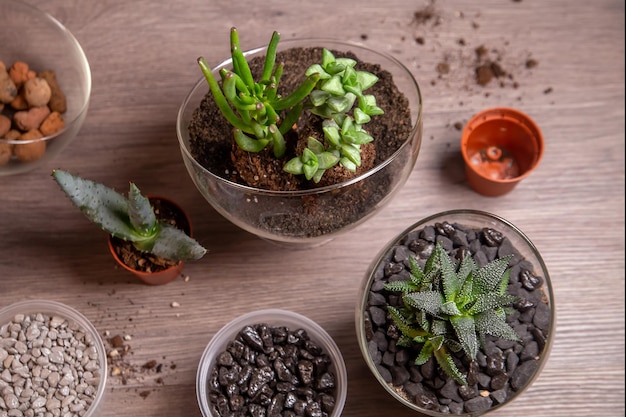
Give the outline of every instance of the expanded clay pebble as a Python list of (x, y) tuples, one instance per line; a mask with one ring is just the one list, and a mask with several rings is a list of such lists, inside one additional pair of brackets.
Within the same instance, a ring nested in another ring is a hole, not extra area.
[(327, 417), (335, 407), (335, 376), (330, 369), (331, 359), (318, 345), (309, 338), (305, 330), (301, 329), (291, 331), (286, 327), (271, 327), (264, 323), (244, 327), (223, 352), (217, 356), (217, 364), (210, 373), (209, 388), (209, 397), (214, 415), (223, 417), (236, 416), (268, 417), (273, 416), (294, 417), (298, 416), (315, 417)]
[(85, 414), (94, 400), (98, 389), (101, 366), (95, 344), (90, 335), (77, 324), (59, 316), (53, 316), (40, 314), (17, 314), (12, 321), (0, 327), (0, 416), (49, 416), (78, 417)]

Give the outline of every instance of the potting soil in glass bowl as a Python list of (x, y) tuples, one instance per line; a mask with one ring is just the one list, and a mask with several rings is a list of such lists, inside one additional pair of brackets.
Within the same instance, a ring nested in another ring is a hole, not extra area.
[(74, 309), (61, 303), (45, 300), (29, 300), (15, 303), (0, 310), (0, 408), (0, 416), (71, 416), (94, 417), (103, 399), (107, 375), (107, 367), (105, 347), (97, 331), (87, 318)]
[[(311, 182), (296, 189), (271, 189), (243, 182), (237, 170), (230, 164), (232, 148), (232, 128), (224, 126), (225, 133), (216, 138), (212, 132), (215, 127), (227, 123), (221, 114), (211, 114), (216, 108), (204, 76), (194, 86), (180, 107), (177, 119), (177, 133), (183, 160), (191, 178), (201, 194), (217, 212), (239, 227), (281, 247), (300, 249), (321, 245), (361, 224), (383, 208), (405, 183), (412, 171), (417, 159), (422, 140), (422, 101), (420, 89), (411, 72), (395, 58), (358, 44), (326, 39), (289, 39), (279, 42), (277, 60), (285, 64), (280, 86), (286, 85), (286, 80), (303, 75), (307, 65), (321, 61), (323, 47), (336, 52), (338, 57), (350, 54), (358, 58), (367, 71), (378, 74), (380, 80), (366, 93), (376, 95), (377, 104), (387, 113), (373, 117), (366, 129), (374, 138), (373, 143), (376, 147), (376, 159), (372, 168), (350, 179), (337, 183), (314, 187)], [(265, 57), (266, 46), (245, 52), (246, 57), (251, 63)], [(233, 67), (229, 58), (213, 69), (216, 79), (220, 79), (219, 70)], [(276, 173), (259, 175), (257, 179), (278, 177)], [(289, 185), (301, 181), (299, 176), (286, 181)], [(295, 54), (300, 51), (306, 52), (304, 57)], [(390, 84), (382, 87), (384, 80)], [(202, 118), (196, 116), (206, 113)]]
[[(356, 327), (359, 344), (367, 366), (387, 392), (404, 405), (425, 415), (439, 417), (452, 414), (468, 417), (478, 416), (502, 407), (525, 392), (539, 375), (548, 358), (554, 336), (555, 311), (552, 287), (548, 271), (536, 247), (519, 229), (506, 220), (490, 213), (472, 210), (453, 210), (436, 214), (419, 221), (402, 232), (387, 245), (371, 265), (363, 283), (356, 313)], [(453, 262), (470, 255), (479, 268), (495, 260), (509, 256), (509, 279), (506, 293), (517, 298), (500, 313), (506, 312), (506, 322), (519, 337), (518, 341), (499, 339), (488, 334), (480, 341), (475, 361), (470, 361), (460, 348), (452, 354), (452, 359), (466, 379), (467, 384), (460, 384), (443, 371), (433, 356), (422, 365), (414, 364), (425, 342), (403, 344), (398, 341), (402, 333), (389, 315), (387, 307), (391, 305), (402, 310), (405, 300), (401, 294), (383, 288), (387, 283), (411, 279), (411, 257), (423, 268), (438, 242)]]
[(197, 374), (196, 388), (199, 407), (204, 417), (223, 417), (235, 415), (266, 416), (320, 416), (337, 417), (341, 415), (347, 395), (347, 374), (345, 364), (339, 348), (325, 330), (309, 318), (290, 311), (274, 309), (249, 312), (235, 319), (219, 330), (209, 342), (201, 358)]

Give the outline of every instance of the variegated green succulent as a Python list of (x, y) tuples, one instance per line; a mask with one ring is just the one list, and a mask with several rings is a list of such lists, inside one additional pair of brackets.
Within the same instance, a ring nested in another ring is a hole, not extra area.
[(306, 150), (288, 161), (284, 166), (285, 171), (319, 182), (325, 170), (339, 164), (346, 169), (353, 172), (361, 165), (360, 146), (373, 140), (363, 127), (373, 116), (383, 114), (383, 110), (377, 106), (375, 97), (363, 93), (378, 81), (378, 77), (368, 72), (355, 70), (356, 61), (350, 58), (336, 58), (330, 50), (323, 48), (320, 64), (313, 64), (305, 72), (305, 79), (290, 93), (284, 97), (277, 93), (283, 70), (283, 63), (276, 64), (277, 46), (281, 35), (274, 31), (267, 49), (261, 79), (255, 82), (249, 66), (241, 49), (236, 28), (231, 28), (230, 39), (232, 70), (222, 68), (219, 72), (222, 84), (218, 83), (204, 57), (198, 57), (198, 63), (208, 83), (215, 102), (222, 114), (233, 127), (233, 135), (238, 147), (248, 152), (259, 152), (271, 145), (275, 157), (282, 158), (286, 151), (285, 135), (299, 119), (304, 110), (324, 118), (324, 143), (310, 137)]
[(390, 282), (384, 286), (389, 291), (396, 291), (402, 294), (403, 306), (397, 308), (389, 306), (388, 311), (394, 323), (402, 334), (398, 344), (406, 346), (419, 346), (420, 351), (415, 361), (418, 365), (425, 364), (432, 355), (444, 372), (462, 384), (467, 384), (466, 376), (458, 369), (450, 353), (462, 350), (471, 360), (475, 360), (482, 338), (487, 334), (504, 339), (518, 341), (519, 337), (506, 321), (506, 307), (516, 301), (516, 297), (507, 293), (510, 270), (508, 266), (511, 256), (499, 258), (482, 267), (478, 266), (471, 256), (464, 257), (462, 261), (454, 263), (441, 245), (437, 243), (433, 252), (422, 269), (414, 257), (410, 258), (410, 280)]
[(91, 221), (115, 237), (132, 242), (137, 249), (174, 261), (186, 261), (199, 259), (206, 253), (206, 249), (183, 231), (167, 223), (163, 223), (158, 221), (148, 198), (142, 195), (138, 187), (131, 182), (127, 198), (105, 185), (85, 179), (62, 170), (53, 170), (52, 176), (74, 205)]

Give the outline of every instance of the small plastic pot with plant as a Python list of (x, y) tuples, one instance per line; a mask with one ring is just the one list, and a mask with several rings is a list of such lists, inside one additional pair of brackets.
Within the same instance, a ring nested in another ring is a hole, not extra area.
[(383, 206), (406, 180), (415, 163), (421, 141), (421, 98), (418, 86), (410, 72), (394, 58), (348, 42), (319, 39), (280, 41), (280, 33), (274, 32), (268, 46), (245, 52), (240, 48), (238, 32), (233, 28), (230, 35), (231, 58), (212, 69), (203, 56), (198, 59), (204, 78), (199, 81), (183, 103), (178, 115), (177, 128), (183, 159), (194, 182), (202, 194), (217, 211), (242, 228), (270, 241), (284, 245), (312, 246), (325, 242), (365, 220)]
[(127, 197), (104, 185), (57, 169), (51, 175), (77, 208), (92, 222), (109, 233), (109, 247), (114, 258), (123, 268), (133, 273), (147, 284), (163, 284), (174, 280), (181, 272), (184, 262), (200, 259), (206, 254), (207, 250), (191, 237), (191, 223), (182, 208), (166, 198), (154, 196), (144, 196), (136, 185), (131, 182)]

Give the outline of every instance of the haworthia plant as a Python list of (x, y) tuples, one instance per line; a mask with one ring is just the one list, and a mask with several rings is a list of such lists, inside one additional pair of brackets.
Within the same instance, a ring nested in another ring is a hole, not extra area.
[(71, 201), (88, 219), (113, 236), (131, 242), (138, 249), (172, 261), (187, 261), (200, 259), (206, 253), (206, 249), (183, 231), (170, 224), (158, 221), (148, 198), (142, 194), (137, 186), (131, 182), (127, 198), (114, 190), (100, 183), (85, 179), (62, 170), (54, 170), (52, 176)]
[(457, 367), (450, 352), (462, 350), (470, 360), (475, 360), (481, 339), (487, 334), (503, 339), (518, 341), (519, 337), (506, 321), (506, 307), (516, 301), (516, 297), (506, 293), (510, 270), (508, 266), (511, 256), (499, 258), (479, 268), (470, 255), (457, 264), (453, 263), (441, 244), (437, 243), (433, 252), (422, 269), (415, 258), (410, 258), (410, 280), (392, 282), (385, 285), (386, 290), (402, 293), (403, 306), (397, 308), (389, 306), (388, 311), (394, 323), (402, 334), (397, 344), (405, 346), (418, 346), (420, 351), (415, 361), (418, 365), (425, 364), (432, 355), (446, 374), (465, 385), (467, 380)]

